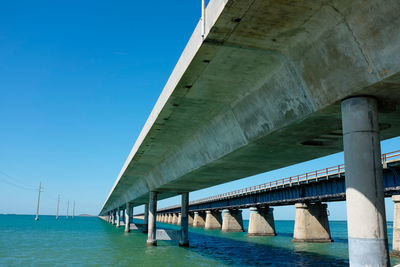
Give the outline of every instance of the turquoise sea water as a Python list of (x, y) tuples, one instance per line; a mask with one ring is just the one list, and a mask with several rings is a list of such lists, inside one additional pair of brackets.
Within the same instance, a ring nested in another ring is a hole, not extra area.
[[(222, 233), (221, 231), (190, 228), (189, 238), (191, 243), (189, 248), (180, 248), (175, 242), (167, 241), (158, 241), (158, 247), (145, 247), (147, 235), (136, 231), (125, 234), (122, 227), (118, 229), (98, 218), (78, 217), (66, 219), (62, 216), (57, 222), (54, 216), (41, 216), (38, 222), (34, 222), (34, 216), (16, 215), (0, 215), (0, 266), (173, 266), (319, 266), (348, 266), (347, 253), (346, 222), (336, 221), (330, 222), (331, 233), (335, 242), (326, 244), (291, 243), (294, 221), (276, 221), (276, 229), (278, 236), (272, 237), (249, 237), (244, 233)], [(178, 229), (178, 227), (166, 224), (158, 223), (158, 227), (163, 228)], [(390, 243), (392, 235), (392, 225), (388, 224), (388, 232)], [(392, 259), (393, 264), (399, 264), (399, 260)], [(245, 221), (246, 228), (249, 221)]]

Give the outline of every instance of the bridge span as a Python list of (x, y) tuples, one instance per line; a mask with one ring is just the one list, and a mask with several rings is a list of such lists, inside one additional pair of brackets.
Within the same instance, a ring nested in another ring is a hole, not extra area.
[[(241, 209), (251, 208), (248, 235), (276, 235), (272, 206), (296, 205), (296, 219), (293, 240), (299, 242), (332, 242), (329, 228), (327, 210), (327, 205), (320, 202), (344, 201), (346, 197), (345, 188), (345, 165), (335, 166), (266, 183), (189, 202), (189, 225), (195, 227), (203, 227), (207, 229), (220, 229), (224, 231), (244, 231)], [(395, 208), (399, 208), (400, 182), (400, 150), (381, 155), (382, 156), (385, 197), (392, 197), (395, 202)], [(160, 222), (181, 225), (181, 205), (176, 205), (158, 210), (156, 220)], [(400, 228), (394, 227), (392, 255), (400, 254)], [(146, 214), (135, 214), (136, 218), (142, 218), (147, 222)], [(400, 224), (400, 214), (396, 214), (394, 225)], [(223, 210), (224, 215), (220, 216)]]
[[(122, 208), (149, 204), (148, 245), (156, 245), (155, 216), (158, 200), (182, 194), (182, 223), (186, 225), (188, 210), (188, 192), (205, 188), (327, 155), (344, 150), (346, 169), (346, 197), (350, 263), (355, 266), (369, 265), (376, 266), (390, 265), (386, 232), (382, 167), (380, 160), (380, 140), (400, 135), (400, 2), (375, 0), (289, 1), (239, 0), (211, 0), (206, 8), (204, 18), (199, 22), (118, 176), (99, 214), (104, 217)], [(182, 245), (188, 245), (187, 234), (183, 234)]]

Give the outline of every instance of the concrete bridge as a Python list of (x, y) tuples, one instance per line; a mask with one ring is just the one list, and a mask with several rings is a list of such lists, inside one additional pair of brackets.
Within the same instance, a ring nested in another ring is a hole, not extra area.
[[(251, 208), (248, 235), (276, 235), (272, 206), (291, 205), (296, 205), (296, 218), (293, 241), (300, 242), (332, 242), (328, 221), (327, 205), (320, 202), (345, 201), (345, 173), (344, 164), (333, 167), (322, 169), (307, 173), (270, 182), (190, 202), (189, 207), (188, 221), (190, 226), (208, 229), (220, 229), (224, 231), (244, 232), (241, 209)], [(385, 197), (392, 197), (395, 202), (395, 208), (400, 208), (400, 151), (395, 151), (382, 155)], [(158, 209), (156, 220), (160, 222), (181, 225), (181, 205)], [(393, 237), (393, 249), (392, 254), (400, 254), (400, 228), (395, 227)], [(136, 214), (135, 218), (143, 218), (147, 223), (147, 214)], [(394, 225), (400, 225), (400, 212), (395, 219)], [(220, 216), (223, 210), (224, 215)]]
[[(346, 194), (349, 241), (350, 265), (389, 265), (386, 232), (382, 170), (380, 159), (380, 140), (398, 136), (400, 132), (400, 30), (400, 1), (362, 0), (288, 1), (238, 0), (211, 0), (206, 10), (204, 19), (199, 22), (113, 186), (100, 212), (102, 216), (121, 208), (145, 204), (149, 205), (148, 245), (155, 245), (155, 218), (157, 200), (182, 194), (182, 223), (187, 222), (188, 192), (246, 177), (344, 150), (346, 167)], [(181, 245), (188, 245), (188, 240), (184, 239)]]

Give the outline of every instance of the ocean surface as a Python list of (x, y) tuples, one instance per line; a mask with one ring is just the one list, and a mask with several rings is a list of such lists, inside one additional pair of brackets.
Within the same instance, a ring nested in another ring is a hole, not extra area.
[[(190, 228), (189, 238), (191, 243), (189, 248), (179, 247), (176, 242), (168, 241), (158, 241), (158, 247), (146, 247), (146, 234), (136, 231), (125, 234), (123, 227), (117, 229), (113, 226), (96, 217), (75, 217), (74, 219), (61, 217), (56, 221), (54, 216), (40, 216), (40, 221), (34, 222), (34, 216), (26, 215), (0, 215), (0, 266), (152, 266), (278, 266), (348, 266), (347, 238), (346, 221), (331, 221), (330, 226), (334, 243), (319, 244), (293, 243), (291, 241), (295, 221), (276, 221), (276, 230), (278, 235), (274, 237), (249, 237), (244, 233), (223, 233), (217, 230), (206, 230), (195, 228)], [(158, 223), (158, 228), (178, 229), (178, 226)], [(391, 250), (392, 228), (392, 223), (388, 224), (389, 245)], [(399, 264), (400, 260), (392, 259), (392, 264)], [(244, 221), (245, 229), (249, 221)], [(140, 224), (141, 220), (133, 220)]]

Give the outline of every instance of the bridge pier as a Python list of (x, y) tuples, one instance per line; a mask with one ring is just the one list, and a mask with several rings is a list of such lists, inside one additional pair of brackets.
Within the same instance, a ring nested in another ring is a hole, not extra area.
[(178, 222), (178, 214), (177, 213), (173, 213), (172, 216), (172, 224), (177, 224)]
[(148, 231), (147, 246), (155, 246), (157, 245), (156, 236), (156, 225), (155, 216), (157, 212), (157, 193), (153, 191), (152, 190), (149, 194), (148, 214)]
[(143, 228), (144, 226), (144, 232), (147, 232), (148, 226), (148, 217), (149, 209), (149, 205), (146, 203), (144, 206), (144, 223)]
[(319, 203), (295, 203), (296, 211), (295, 224), (294, 231), (293, 242), (332, 242), (330, 232), (328, 219), (327, 212), (327, 205)]
[(132, 208), (130, 203), (128, 202), (126, 203), (125, 220), (125, 232), (130, 232), (130, 220), (132, 216)]
[(343, 137), (345, 165), (346, 167), (345, 173), (348, 234), (350, 266), (390, 266), (390, 261), (388, 247), (386, 219), (384, 197), (383, 179), (380, 144), (378, 114), (378, 105), (377, 100), (371, 97), (363, 96), (346, 99), (342, 101), (341, 109), (342, 113)]
[(182, 216), (181, 213), (178, 213), (177, 224), (177, 225), (181, 225), (181, 220)]
[(173, 214), (169, 213), (168, 215), (168, 219), (167, 223), (170, 224), (172, 224), (173, 220)]
[(193, 218), (194, 214), (190, 213), (188, 215), (188, 224), (192, 226), (193, 226)]
[(120, 226), (120, 208), (117, 209), (117, 213), (116, 220), (117, 218), (116, 227), (117, 228), (121, 227)]
[(264, 208), (258, 207), (254, 207), (250, 208), (250, 217), (249, 222), (248, 235), (253, 236), (275, 236), (276, 234), (273, 213), (273, 208), (267, 208), (269, 207)]
[(392, 249), (391, 256), (398, 257), (400, 257), (400, 195), (394, 195), (393, 194), (392, 199), (394, 203), (394, 209), (393, 228), (393, 236)]
[(224, 232), (243, 232), (244, 230), (243, 226), (242, 211), (238, 209), (226, 209), (228, 210), (224, 210), (223, 222), (222, 223), (222, 229), (220, 229)]
[(206, 214), (205, 229), (209, 229), (207, 230), (214, 229), (221, 229), (222, 221), (221, 215), (221, 211), (217, 210), (209, 210), (205, 212), (207, 213)]
[(166, 222), (166, 218), (167, 218), (166, 214), (162, 214), (162, 217), (161, 222), (165, 223)]
[(111, 214), (111, 224), (114, 225), (115, 223), (115, 211), (112, 211)]
[(204, 227), (205, 225), (205, 216), (204, 212), (194, 212), (193, 227)]
[(189, 203), (189, 192), (184, 192), (186, 193), (182, 193), (181, 200), (181, 210), (179, 223), (181, 226), (181, 236), (179, 244), (181, 246), (189, 246), (188, 229), (188, 223)]

